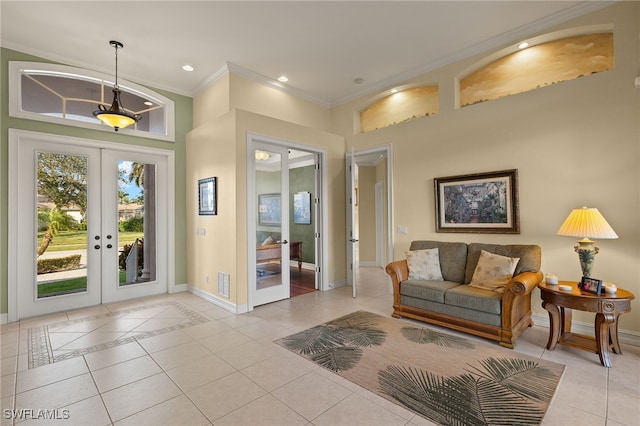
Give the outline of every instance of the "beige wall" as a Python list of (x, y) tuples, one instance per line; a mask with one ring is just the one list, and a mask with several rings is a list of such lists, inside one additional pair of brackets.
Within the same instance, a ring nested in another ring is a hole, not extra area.
[[(321, 130), (329, 127), (329, 110), (286, 93), (231, 74), (228, 79), (220, 79), (195, 97), (194, 104), (208, 112), (195, 114), (201, 124), (189, 134), (187, 140), (187, 258), (188, 284), (193, 288), (207, 293), (241, 309), (248, 301), (247, 250), (247, 178), (246, 160), (247, 136), (249, 132), (295, 143), (326, 149), (326, 176), (329, 212), (327, 235), (329, 250), (327, 280), (335, 285), (345, 282), (346, 273), (344, 236), (345, 232), (344, 171), (344, 138)], [(197, 216), (197, 180), (211, 176), (218, 177), (218, 216)], [(217, 272), (228, 272), (230, 276), (230, 293), (228, 299), (217, 293)], [(225, 93), (230, 93), (229, 112), (221, 114), (221, 107), (214, 104), (225, 101)], [(198, 231), (204, 229), (204, 235)]]
[[(599, 208), (621, 238), (597, 241), (601, 249), (595, 260), (594, 276), (615, 283), (640, 297), (640, 144), (639, 136), (640, 92), (633, 83), (640, 69), (639, 40), (640, 4), (636, 2), (622, 2), (557, 28), (614, 23), (616, 65), (614, 70), (461, 109), (455, 109), (455, 77), (486, 55), (481, 55), (440, 69), (412, 80), (424, 84), (438, 83), (440, 90), (440, 114), (365, 134), (353, 134), (353, 114), (370, 103), (370, 99), (360, 99), (332, 109), (333, 132), (347, 135), (347, 149), (362, 149), (390, 143), (393, 147), (394, 209), (394, 228), (399, 225), (408, 226), (408, 235), (395, 235), (394, 258), (402, 258), (412, 239), (433, 239), (451, 241), (538, 244), (542, 247), (544, 272), (557, 273), (563, 280), (579, 280), (581, 274), (573, 239), (556, 235), (556, 231), (571, 209), (585, 205)], [(433, 181), (435, 177), (500, 170), (518, 168), (519, 180), (521, 234), (515, 235), (435, 233)], [(620, 328), (640, 333), (640, 304), (637, 298), (632, 304), (632, 311), (620, 317)], [(539, 292), (535, 289), (533, 297), (534, 311), (546, 316), (540, 305)], [(575, 319), (589, 323), (593, 321), (592, 314), (576, 313)]]
[(202, 90), (193, 100), (193, 128), (196, 129), (201, 126), (206, 125), (216, 118), (230, 111), (231, 111), (229, 90), (230, 86), (229, 82), (230, 78), (229, 74), (226, 74)]
[(244, 110), (314, 129), (326, 131), (330, 131), (331, 126), (329, 109), (318, 104), (292, 95), (286, 92), (231, 73), (230, 78), (230, 109)]

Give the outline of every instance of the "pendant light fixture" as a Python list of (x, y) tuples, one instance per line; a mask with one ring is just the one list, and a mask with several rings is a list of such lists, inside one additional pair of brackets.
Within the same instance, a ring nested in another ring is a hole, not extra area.
[(105, 105), (100, 104), (97, 110), (93, 112), (93, 115), (104, 123), (114, 128), (116, 132), (121, 128), (124, 128), (140, 120), (141, 116), (137, 114), (133, 114), (126, 111), (123, 107), (120, 98), (121, 91), (120, 91), (118, 83), (118, 49), (123, 47), (123, 43), (112, 40), (108, 43), (115, 48), (115, 82), (113, 90), (114, 97), (111, 105), (108, 109)]

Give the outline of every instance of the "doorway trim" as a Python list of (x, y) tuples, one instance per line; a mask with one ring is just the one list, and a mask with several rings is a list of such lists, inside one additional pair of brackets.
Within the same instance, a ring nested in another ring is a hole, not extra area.
[(329, 290), (327, 268), (328, 251), (327, 234), (327, 219), (328, 215), (327, 206), (327, 184), (326, 161), (327, 153), (326, 149), (252, 132), (247, 132), (246, 166), (247, 170), (247, 197), (246, 201), (247, 209), (247, 282), (247, 308), (249, 312), (254, 309), (252, 288), (255, 288), (255, 263), (251, 264), (251, 259), (255, 260), (256, 230), (255, 218), (257, 214), (254, 201), (257, 196), (255, 185), (255, 159), (253, 155), (254, 143), (269, 144), (283, 148), (289, 148), (309, 152), (317, 155), (319, 165), (320, 179), (315, 185), (319, 184), (319, 203), (321, 215), (316, 219), (318, 236), (317, 240), (320, 246), (320, 250), (316, 250), (316, 258), (320, 261), (315, 265), (320, 267), (319, 280), (317, 284), (320, 291)]
[[(18, 239), (17, 228), (18, 213), (17, 209), (19, 185), (19, 173), (13, 165), (18, 164), (18, 147), (22, 140), (33, 139), (43, 142), (90, 147), (100, 149), (109, 149), (132, 152), (156, 154), (167, 157), (167, 204), (175, 207), (175, 152), (170, 150), (90, 139), (9, 128), (8, 133), (9, 138), (8, 155), (9, 162), (8, 180), (8, 247), (16, 247)], [(7, 298), (8, 306), (7, 321), (12, 322), (18, 320), (18, 299), (17, 278), (18, 258), (14, 250), (8, 250), (8, 289)], [(167, 293), (174, 293), (182, 290), (181, 286), (175, 286), (175, 210), (169, 209), (167, 213), (167, 252), (168, 256), (167, 271)]]

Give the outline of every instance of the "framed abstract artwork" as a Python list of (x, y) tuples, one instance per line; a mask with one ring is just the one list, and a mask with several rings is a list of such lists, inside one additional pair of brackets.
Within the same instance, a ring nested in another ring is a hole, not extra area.
[(436, 232), (479, 233), (520, 233), (519, 214), (517, 169), (435, 178), (434, 185), (436, 212)]
[(216, 177), (207, 178), (198, 180), (198, 204), (199, 215), (217, 215), (217, 194)]

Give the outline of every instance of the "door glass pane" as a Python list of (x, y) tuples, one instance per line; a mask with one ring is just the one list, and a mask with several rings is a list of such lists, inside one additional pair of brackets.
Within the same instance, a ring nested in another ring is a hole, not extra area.
[[(155, 218), (156, 208), (156, 165), (132, 161), (118, 160), (118, 166), (118, 228), (117, 242), (118, 252), (118, 281), (120, 286), (155, 281), (156, 277), (156, 222)], [(107, 235), (106, 239), (110, 239), (110, 235)]]
[(257, 232), (256, 239), (257, 244), (256, 255), (256, 288), (259, 290), (277, 286), (282, 284), (282, 258), (281, 187), (281, 154), (258, 150), (256, 154), (256, 188), (258, 206), (257, 210), (256, 227)]
[(87, 211), (87, 157), (74, 155), (39, 152), (37, 156), (36, 180), (37, 184), (36, 256), (37, 268), (37, 299), (87, 291), (87, 248), (88, 244), (86, 215)]

